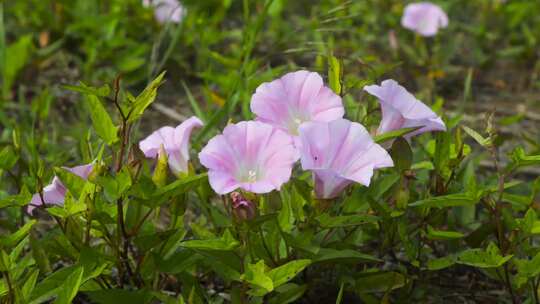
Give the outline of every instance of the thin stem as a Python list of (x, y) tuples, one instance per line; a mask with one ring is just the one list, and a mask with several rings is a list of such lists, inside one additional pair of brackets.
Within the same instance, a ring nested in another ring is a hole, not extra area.
[(530, 281), (530, 285), (532, 290), (534, 301), (534, 303), (539, 304), (539, 301), (537, 287), (534, 277), (533, 280)]
[(4, 272), (4, 276), (6, 279), (6, 283), (7, 281), (9, 295), (8, 300), (9, 298), (9, 303), (15, 303), (15, 297), (11, 280), (8, 270)]
[(538, 296), (538, 289), (540, 282), (540, 278), (536, 278), (538, 279), (533, 279), (533, 282), (535, 303), (538, 304), (540, 303), (540, 300)]

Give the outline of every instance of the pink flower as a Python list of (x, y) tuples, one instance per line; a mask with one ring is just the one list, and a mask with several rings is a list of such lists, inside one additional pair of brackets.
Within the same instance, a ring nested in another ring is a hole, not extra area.
[(445, 29), (448, 25), (448, 17), (444, 11), (438, 6), (429, 2), (420, 2), (418, 3), (413, 3), (406, 6), (401, 21), (402, 26), (419, 34), (426, 37), (430, 37), (436, 35), (440, 27)]
[(267, 193), (275, 189), (279, 190), (282, 184), (289, 180), (293, 165), (298, 159), (298, 153), (294, 145), (293, 138), (281, 130), (275, 128), (268, 124), (256, 121), (245, 121), (235, 124), (230, 124), (224, 128), (223, 135), (218, 135), (211, 139), (198, 155), (202, 165), (208, 168), (209, 183), (217, 194), (225, 194), (239, 188), (256, 193)]
[(177, 175), (188, 170), (190, 142), (189, 142), (191, 134), (194, 128), (202, 127), (203, 125), (202, 121), (198, 118), (193, 116), (182, 123), (175, 128), (168, 126), (163, 127), (154, 132), (146, 138), (139, 142), (139, 147), (146, 157), (151, 158), (157, 158), (161, 145), (167, 153), (169, 166), (172, 172)]
[(393, 162), (387, 151), (373, 141), (366, 129), (361, 124), (343, 119), (339, 119), (328, 123), (314, 122), (303, 123), (300, 127), (300, 137), (301, 145), (300, 149), (302, 169), (313, 171), (316, 197), (322, 199), (336, 198), (349, 184), (356, 182), (368, 186), (372, 177), (374, 169), (393, 167)]
[(381, 83), (381, 86), (373, 85), (363, 87), (368, 93), (377, 97), (382, 109), (382, 120), (377, 131), (378, 134), (409, 127), (421, 127), (421, 128), (406, 135), (407, 138), (426, 132), (433, 131), (445, 131), (446, 127), (442, 119), (427, 106), (418, 100), (403, 87), (393, 80), (386, 80)]
[(180, 23), (185, 13), (183, 8), (179, 1), (175, 0), (143, 0), (143, 6), (147, 7), (154, 6), (155, 10), (154, 12), (156, 20), (160, 23), (165, 23), (169, 21), (175, 23)]
[[(38, 193), (34, 194), (31, 200), (28, 205), (27, 210), (28, 214), (32, 214), (35, 208), (44, 205), (63, 205), (65, 197), (67, 190), (58, 177), (55, 176), (50, 184), (44, 187), (42, 193), (43, 197)], [(72, 168), (64, 167), (63, 168), (80, 177), (85, 180), (88, 178), (93, 169), (93, 164), (89, 164), (85, 165), (77, 166)]]
[(289, 133), (293, 136), (298, 136), (298, 128), (301, 123), (309, 121), (315, 121), (326, 122), (341, 118), (343, 117), (344, 113), (341, 97), (337, 95), (329, 88), (324, 86), (322, 78), (319, 74), (302, 70), (297, 72), (289, 73), (278, 79), (268, 83), (261, 84), (257, 89), (251, 100), (251, 111), (257, 116), (257, 120), (270, 124)]

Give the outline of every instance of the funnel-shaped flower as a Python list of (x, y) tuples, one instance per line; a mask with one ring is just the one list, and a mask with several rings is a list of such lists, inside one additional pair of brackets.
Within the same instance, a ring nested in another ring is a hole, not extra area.
[(344, 188), (353, 182), (369, 186), (374, 169), (389, 167), (393, 166), (393, 162), (387, 151), (373, 141), (366, 129), (360, 124), (343, 119), (339, 119), (328, 123), (312, 122), (305, 123), (300, 126), (301, 156), (302, 169), (313, 171), (316, 197), (322, 199), (336, 198)]
[(203, 125), (202, 121), (198, 118), (194, 116), (179, 125), (175, 128), (168, 126), (163, 127), (154, 132), (139, 143), (139, 147), (146, 157), (151, 158), (157, 158), (162, 145), (167, 154), (169, 166), (172, 172), (177, 175), (180, 173), (188, 171), (188, 167), (190, 143), (189, 142), (192, 130)]
[(251, 100), (251, 111), (257, 116), (257, 120), (270, 124), (287, 132), (293, 136), (298, 136), (298, 128), (301, 123), (309, 121), (315, 121), (326, 122), (341, 118), (343, 117), (344, 113), (341, 97), (337, 95), (329, 88), (324, 85), (321, 76), (314, 72), (302, 71), (289, 73), (278, 79), (268, 83), (261, 84), (257, 89)]
[(294, 145), (293, 138), (286, 133), (268, 124), (256, 121), (244, 121), (236, 124), (230, 124), (226, 126), (222, 134), (212, 138), (199, 154), (199, 158), (202, 165), (209, 169), (208, 176), (211, 187), (219, 194), (225, 194), (239, 188), (256, 193), (266, 193), (279, 188), (290, 179), (293, 164), (298, 160), (298, 153)]
[[(55, 176), (50, 184), (44, 187), (42, 192), (42, 196), (38, 193), (34, 194), (31, 200), (28, 205), (27, 210), (28, 214), (32, 214), (35, 208), (43, 205), (63, 205), (65, 197), (67, 190), (58, 177)], [(93, 164), (89, 164), (85, 165), (77, 166), (72, 168), (64, 167), (63, 168), (80, 177), (85, 180), (88, 178), (93, 169)]]
[(419, 34), (426, 37), (435, 36), (440, 28), (444, 28), (448, 26), (448, 17), (444, 11), (438, 6), (429, 2), (421, 2), (417, 3), (414, 3), (407, 5), (401, 20), (402, 26)]
[(155, 10), (154, 12), (156, 20), (160, 23), (165, 23), (169, 21), (175, 23), (180, 23), (184, 15), (184, 9), (178, 0), (143, 0), (143, 6), (147, 7), (154, 6)]
[(386, 80), (381, 83), (381, 86), (375, 85), (365, 86), (364, 90), (377, 97), (382, 109), (382, 120), (377, 131), (378, 134), (400, 129), (414, 127), (419, 127), (421, 128), (406, 135), (407, 138), (426, 132), (433, 131), (445, 131), (446, 127), (442, 119), (427, 106), (417, 99), (403, 87), (393, 80)]

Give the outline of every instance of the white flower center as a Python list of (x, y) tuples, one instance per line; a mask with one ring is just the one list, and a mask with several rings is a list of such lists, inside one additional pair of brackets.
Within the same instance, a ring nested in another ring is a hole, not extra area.
[(298, 135), (298, 129), (300, 125), (304, 122), (308, 120), (309, 119), (303, 119), (302, 117), (296, 116), (290, 120), (288, 124), (288, 129), (290, 134), (295, 135), (295, 136)]
[(255, 170), (249, 170), (248, 172), (248, 176), (247, 178), (248, 182), (255, 182), (257, 179), (257, 174)]

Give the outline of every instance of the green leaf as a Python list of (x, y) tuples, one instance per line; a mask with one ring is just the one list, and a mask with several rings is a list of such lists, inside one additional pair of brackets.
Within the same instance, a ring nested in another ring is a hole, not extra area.
[(4, 250), (0, 249), (0, 271), (9, 271), (12, 267), (12, 261), (11, 261), (10, 257)]
[(160, 271), (165, 273), (174, 274), (180, 273), (186, 270), (190, 267), (194, 265), (203, 259), (203, 256), (194, 252), (191, 250), (185, 250), (185, 249), (174, 253), (171, 257), (165, 260), (158, 260), (158, 266)]
[(63, 283), (61, 287), (59, 287), (59, 291), (57, 299), (54, 303), (57, 304), (67, 304), (71, 303), (73, 299), (76, 295), (80, 287), (83, 276), (84, 269), (82, 266), (78, 266), (66, 279)]
[(255, 264), (247, 263), (245, 273), (241, 277), (241, 279), (257, 287), (259, 287), (252, 291), (255, 294), (253, 295), (262, 296), (267, 293), (272, 291), (274, 288), (274, 284), (272, 279), (269, 275), (265, 274), (265, 265), (263, 260), (261, 260)]
[(365, 293), (374, 292), (386, 292), (403, 287), (407, 281), (404, 275), (397, 272), (365, 272), (360, 274), (360, 277), (356, 279), (356, 289), (361, 292)]
[(87, 95), (94, 95), (100, 97), (105, 97), (109, 95), (110, 93), (110, 87), (106, 84), (99, 88), (96, 88), (88, 86), (81, 82), (80, 85), (63, 85), (62, 87), (68, 90), (81, 93)]
[(436, 240), (449, 240), (462, 238), (465, 236), (462, 233), (453, 231), (448, 231), (436, 230), (432, 228), (432, 227), (428, 225), (427, 230), (427, 236), (429, 239)]
[(475, 193), (455, 193), (457, 194), (452, 194), (424, 199), (411, 204), (408, 206), (415, 207), (429, 207), (442, 208), (458, 206), (468, 206), (477, 204), (480, 200), (480, 196)]
[(402, 137), (397, 137), (393, 143), (391, 149), (390, 154), (394, 162), (394, 167), (400, 172), (410, 169), (412, 162), (412, 157), (413, 157), (411, 148), (408, 142)]
[(294, 221), (295, 221), (291, 205), (291, 193), (290, 188), (283, 187), (280, 192), (281, 200), (281, 207), (278, 214), (278, 222), (281, 230), (286, 232), (290, 232), (294, 225)]
[(404, 128), (387, 132), (377, 135), (373, 138), (376, 143), (382, 143), (396, 138), (401, 137), (407, 134), (415, 131), (421, 128), (422, 127), (411, 127), (409, 128)]
[(341, 68), (339, 60), (334, 56), (330, 54), (328, 57), (328, 73), (329, 85), (333, 92), (337, 94), (338, 95), (340, 95), (342, 90), (341, 83)]
[(495, 268), (501, 266), (513, 257), (513, 255), (501, 256), (498, 247), (491, 242), (486, 250), (480, 249), (469, 249), (461, 252), (458, 256), (457, 263), (471, 266), (481, 268)]
[[(66, 212), (66, 217), (67, 217), (83, 212), (87, 210), (87, 206), (84, 201), (85, 200), (76, 200), (69, 194), (71, 193), (67, 193), (65, 197), (64, 205), (63, 207)], [(96, 186), (92, 184), (86, 184), (89, 185), (93, 188)]]
[(526, 155), (524, 150), (522, 147), (518, 147), (513, 150), (511, 154), (512, 164), (515, 168), (529, 166), (536, 166), (540, 165), (540, 155)]
[(429, 260), (427, 263), (427, 268), (430, 270), (435, 271), (443, 269), (451, 266), (455, 264), (456, 262), (456, 257), (454, 256), (446, 256), (448, 257), (436, 258), (438, 259)]
[(361, 253), (355, 250), (347, 249), (340, 250), (336, 249), (328, 248), (321, 248), (317, 254), (313, 258), (313, 263), (320, 263), (327, 262), (338, 263), (343, 262), (347, 263), (351, 262), (355, 263), (372, 262), (381, 262), (382, 260), (370, 255)]
[(163, 187), (157, 189), (157, 191), (153, 194), (152, 198), (158, 198), (164, 196), (177, 196), (184, 193), (197, 186), (198, 186), (201, 181), (207, 178), (207, 173), (197, 175), (185, 177), (177, 180)]
[(19, 38), (15, 43), (9, 45), (6, 49), (5, 56), (5, 64), (3, 72), (3, 85), (4, 95), (10, 90), (18, 74), (24, 66), (28, 63), (33, 47), (32, 39), (32, 35), (28, 34)]
[[(465, 156), (469, 155), (471, 151), (471, 147), (469, 145), (465, 144), (463, 146), (463, 151), (458, 151), (460, 150), (459, 146), (454, 143), (449, 143), (448, 150), (448, 154), (443, 156), (449, 159), (454, 160), (458, 158), (458, 156)], [(427, 152), (431, 157), (435, 157), (437, 152), (436, 149), (436, 144), (437, 146), (436, 140), (431, 140), (427, 143), (425, 148)]]
[(227, 259), (222, 256), (211, 256), (201, 261), (211, 269), (218, 274), (218, 276), (228, 281), (241, 281), (240, 267), (235, 267), (234, 263), (227, 261)]
[(11, 234), (6, 236), (0, 237), (0, 246), (2, 247), (11, 248), (17, 245), (23, 238), (27, 236), (30, 231), (30, 230), (37, 221), (35, 220), (30, 220), (30, 221), (25, 224), (25, 225), (15, 232)]
[(535, 221), (533, 224), (533, 225), (530, 232), (531, 233), (537, 235), (535, 234), (540, 234), (540, 221)]
[(99, 99), (96, 95), (86, 95), (85, 102), (87, 110), (90, 114), (94, 129), (99, 137), (105, 141), (109, 146), (115, 143), (118, 139), (118, 128), (114, 124), (112, 120), (107, 111)]
[(301, 259), (292, 261), (273, 269), (268, 272), (268, 276), (272, 279), (274, 288), (275, 288), (287, 282), (293, 278), (299, 273), (304, 270), (307, 266), (311, 264), (312, 261), (309, 259)]
[(26, 186), (23, 186), (20, 193), (15, 195), (11, 195), (0, 199), (0, 208), (3, 208), (13, 206), (23, 206), (28, 204), (32, 197), (32, 195), (28, 190)]
[(276, 289), (277, 295), (268, 300), (268, 304), (285, 304), (292, 303), (300, 298), (304, 294), (307, 289), (308, 285), (300, 285), (289, 283), (290, 284), (285, 284), (277, 288)]
[(156, 232), (152, 231), (144, 234), (140, 234), (133, 240), (139, 249), (146, 252), (168, 240), (172, 236), (175, 234), (176, 230), (168, 230)]
[(157, 76), (143, 91), (140, 95), (136, 97), (134, 101), (131, 105), (128, 120), (128, 122), (132, 122), (140, 118), (148, 106), (153, 103), (157, 95), (157, 90), (162, 83), (163, 79), (165, 75), (165, 72), (163, 72)]
[(517, 273), (514, 278), (514, 281), (517, 287), (519, 288), (525, 284), (531, 279), (535, 280), (540, 274), (540, 251), (531, 260), (523, 259), (514, 259), (514, 263), (517, 267)]
[(316, 218), (322, 228), (328, 228), (345, 227), (376, 223), (381, 219), (376, 216), (366, 214), (362, 214), (348, 215), (332, 217), (328, 213), (324, 213)]
[(106, 199), (110, 202), (114, 202), (125, 194), (126, 191), (131, 187), (132, 183), (131, 176), (127, 168), (125, 167), (114, 176), (100, 176), (96, 179), (98, 184), (103, 187)]
[(30, 295), (34, 288), (38, 279), (39, 271), (40, 270), (36, 269), (34, 270), (33, 270), (21, 289), (22, 294), (26, 302), (29, 300)]
[(213, 239), (201, 240), (192, 240), (181, 242), (179, 246), (186, 248), (202, 250), (230, 251), (238, 247), (240, 243), (233, 237), (229, 230), (226, 230), (222, 237)]
[(198, 102), (193, 96), (190, 90), (183, 80), (182, 85), (186, 93), (189, 102), (196, 116), (202, 120), (203, 122), (207, 121), (207, 113), (201, 109)]
[(73, 197), (78, 199), (80, 197), (87, 182), (79, 176), (62, 167), (56, 167), (54, 170), (56, 175), (73, 196)]
[(136, 291), (121, 289), (103, 289), (105, 290), (88, 291), (84, 292), (92, 301), (92, 303), (101, 304), (116, 304), (120, 303), (141, 304), (145, 304), (150, 303), (153, 297), (151, 292), (147, 290), (136, 290)]
[(11, 146), (5, 146), (0, 152), (0, 169), (6, 170), (10, 170), (17, 162), (19, 158), (19, 157), (16, 152), (15, 152)]
[(42, 303), (51, 298), (57, 294), (59, 289), (69, 276), (77, 270), (78, 267), (72, 266), (70, 267), (62, 268), (52, 274), (48, 275), (45, 279), (38, 283), (34, 290), (32, 292), (30, 298), (30, 304)]
[(466, 126), (461, 126), (464, 131), (470, 136), (478, 143), (482, 146), (485, 147), (486, 147), (492, 144), (491, 138), (485, 138), (477, 132), (474, 130)]

